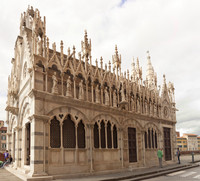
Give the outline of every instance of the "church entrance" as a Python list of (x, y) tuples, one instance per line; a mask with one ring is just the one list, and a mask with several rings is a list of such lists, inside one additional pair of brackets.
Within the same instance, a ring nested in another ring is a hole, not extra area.
[(130, 128), (129, 126), (128, 131), (128, 138), (129, 154), (129, 162), (137, 162), (137, 152), (136, 137), (136, 128)]
[(165, 158), (166, 161), (171, 160), (171, 148), (170, 133), (170, 128), (164, 128), (164, 144)]

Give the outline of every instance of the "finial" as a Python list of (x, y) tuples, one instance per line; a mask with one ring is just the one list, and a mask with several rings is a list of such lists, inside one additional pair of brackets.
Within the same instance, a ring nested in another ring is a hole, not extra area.
[(62, 39), (60, 44), (61, 52), (63, 49), (63, 43)]
[(73, 53), (75, 53), (76, 47), (75, 49), (75, 45), (73, 45)]
[(163, 76), (163, 83), (166, 84), (166, 78), (164, 73)]
[(150, 59), (150, 55), (148, 50), (147, 53), (147, 59)]
[(47, 47), (49, 47), (49, 38), (47, 36)]
[(100, 58), (101, 70), (103, 67), (103, 58), (101, 56)]
[(86, 43), (88, 39), (87, 38), (87, 30), (85, 30), (85, 37), (84, 35), (85, 39), (85, 41)]
[(107, 71), (107, 64), (105, 64), (105, 71)]
[(111, 71), (111, 61), (109, 59), (109, 71)]
[(117, 44), (116, 46), (115, 44), (115, 50), (116, 56), (118, 53)]
[(129, 69), (127, 69), (127, 73), (128, 79), (129, 81)]
[(70, 47), (68, 47), (68, 56), (70, 56)]
[(98, 67), (98, 62), (96, 58), (95, 64), (96, 62), (96, 67)]
[(55, 41), (52, 45), (52, 48), (55, 53), (56, 51), (56, 45)]
[(81, 52), (78, 53), (79, 59), (81, 62)]

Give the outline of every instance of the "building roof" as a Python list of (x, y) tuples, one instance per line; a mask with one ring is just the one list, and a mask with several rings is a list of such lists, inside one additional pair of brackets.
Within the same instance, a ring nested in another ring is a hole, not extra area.
[(188, 134), (184, 133), (183, 136), (199, 136), (196, 134)]
[(177, 137), (177, 139), (186, 139), (186, 138), (182, 136), (183, 137)]
[(7, 127), (2, 127), (1, 126), (0, 131), (7, 131)]

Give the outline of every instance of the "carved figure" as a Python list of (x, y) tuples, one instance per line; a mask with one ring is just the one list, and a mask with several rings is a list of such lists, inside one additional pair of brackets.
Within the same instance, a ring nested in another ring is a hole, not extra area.
[(67, 85), (66, 96), (71, 97), (72, 97), (72, 93), (71, 86), (72, 83), (70, 77), (68, 77), (67, 81)]
[(105, 89), (105, 105), (109, 106), (109, 94), (107, 86)]
[(84, 98), (84, 93), (83, 84), (83, 80), (81, 80), (79, 84), (79, 99), (83, 100)]
[(131, 95), (131, 111), (135, 112), (135, 102), (133, 97)]
[(58, 86), (57, 88), (58, 81), (56, 76), (56, 72), (54, 72), (54, 74), (52, 76), (53, 85), (52, 88), (52, 93), (57, 94), (58, 94)]
[(95, 89), (96, 101), (96, 103), (100, 103), (99, 95), (99, 91), (100, 93), (98, 86), (99, 88), (98, 84)]
[(157, 116), (157, 106), (155, 102), (154, 105), (154, 116)]
[(137, 112), (140, 113), (140, 101), (138, 97), (137, 102)]
[(116, 109), (117, 105), (117, 96), (116, 98), (117, 91), (115, 89), (113, 92), (113, 107), (115, 107)]
[(122, 82), (121, 96), (122, 96), (122, 102), (126, 101), (125, 96), (123, 84)]
[(145, 112), (147, 116), (148, 114), (148, 105), (146, 100), (145, 102)]

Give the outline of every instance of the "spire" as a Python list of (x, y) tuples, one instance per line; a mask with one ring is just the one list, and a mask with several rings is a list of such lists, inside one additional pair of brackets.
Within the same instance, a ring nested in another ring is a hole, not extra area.
[(87, 32), (85, 29), (84, 41), (81, 42), (82, 51), (83, 55), (84, 58), (85, 56), (85, 61), (89, 61), (88, 60), (91, 55), (91, 40), (88, 41), (88, 37)]
[(115, 44), (115, 53), (112, 57), (113, 67), (116, 68), (117, 76), (118, 74), (118, 70), (121, 74), (121, 55), (118, 54), (117, 44), (116, 46)]
[(151, 63), (151, 58), (148, 50), (147, 52), (147, 66), (146, 79), (148, 80), (148, 84), (151, 89), (154, 89), (155, 83), (155, 78), (154, 69)]
[(136, 81), (135, 80), (135, 65), (134, 56), (133, 58), (131, 66), (132, 68), (131, 72), (132, 82)]

